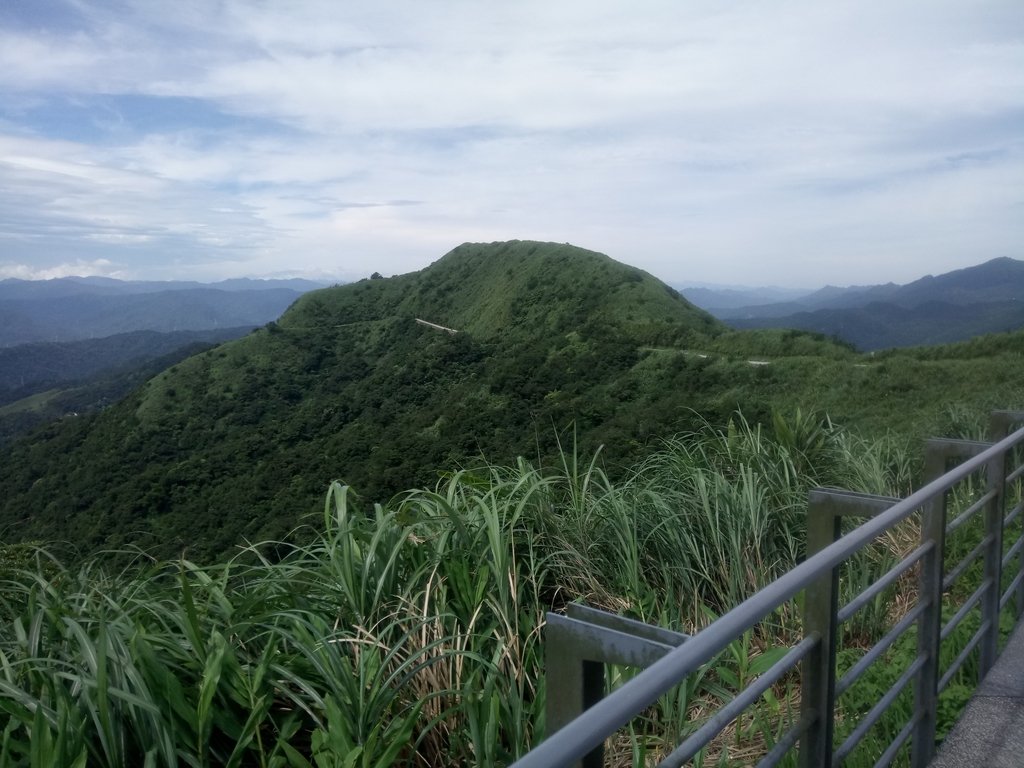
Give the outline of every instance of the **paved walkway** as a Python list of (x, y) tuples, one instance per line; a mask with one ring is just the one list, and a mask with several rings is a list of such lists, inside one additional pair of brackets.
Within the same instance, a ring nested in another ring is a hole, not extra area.
[(1017, 628), (994, 666), (974, 694), (963, 715), (945, 741), (930, 768), (962, 768), (968, 766), (990, 768), (1024, 768), (1024, 622)]

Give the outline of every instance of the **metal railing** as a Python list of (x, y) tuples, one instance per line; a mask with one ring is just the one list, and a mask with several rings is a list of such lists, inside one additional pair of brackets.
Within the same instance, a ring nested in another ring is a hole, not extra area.
[[(549, 709), (551, 736), (513, 764), (513, 768), (600, 765), (605, 740), (698, 670), (754, 626), (804, 592), (803, 639), (678, 746), (658, 765), (678, 767), (695, 756), (775, 682), (801, 665), (801, 711), (795, 723), (779, 736), (758, 766), (776, 766), (798, 743), (799, 765), (809, 768), (840, 765), (908, 686), (914, 690), (913, 714), (875, 763), (887, 766), (910, 739), (912, 767), (924, 768), (935, 754), (938, 696), (977, 649), (980, 679), (991, 667), (998, 653), (1000, 614), (1011, 603), (1017, 618), (1024, 608), (1024, 536), (1020, 534), (1024, 501), (1006, 511), (1007, 488), (1019, 483), (1024, 473), (1015, 449), (1024, 446), (1024, 427), (1010, 434), (1010, 426), (1024, 423), (1024, 412), (997, 411), (992, 416), (991, 443), (933, 439), (926, 443), (925, 486), (902, 500), (829, 489), (812, 490), (808, 503), (807, 559), (693, 636), (653, 635), (637, 626), (628, 627), (585, 611), (556, 619), (547, 641), (575, 643), (573, 653), (548, 650), (549, 693), (554, 675), (561, 702)], [(886, 634), (837, 680), (836, 643), (838, 627), (917, 568), (917, 600)], [(841, 745), (834, 745), (835, 700), (915, 624), (917, 628), (917, 654), (893, 685), (859, 721)], [(839, 567), (878, 538), (919, 513), (921, 543), (890, 570), (844, 605), (839, 607)], [(980, 542), (962, 560), (946, 570), (946, 537), (982, 514), (983, 529)], [(979, 628), (944, 672), (940, 669), (940, 646), (975, 608), (980, 608)], [(943, 594), (981, 558), (981, 583), (943, 624)], [(612, 693), (603, 697), (603, 665), (606, 661), (647, 667)], [(951, 521), (946, 518), (950, 490), (976, 482), (983, 475), (984, 491)], [(841, 523), (848, 516), (863, 516), (869, 519), (844, 535)], [(1016, 523), (1017, 535), (1011, 547), (1003, 546), (1009, 528)], [(623, 646), (623, 634), (640, 636), (636, 644)], [(615, 644), (633, 649), (632, 657), (610, 649)], [(1009, 585), (1003, 590), (1003, 573), (1014, 565)], [(569, 721), (566, 706), (580, 713)]]

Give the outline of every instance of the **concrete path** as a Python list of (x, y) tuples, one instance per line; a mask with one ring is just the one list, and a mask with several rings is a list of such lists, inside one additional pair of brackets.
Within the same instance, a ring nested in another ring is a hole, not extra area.
[(971, 766), (990, 768), (1024, 768), (1024, 622), (1017, 627), (996, 663), (974, 694), (963, 715), (945, 741), (930, 768), (960, 768)]

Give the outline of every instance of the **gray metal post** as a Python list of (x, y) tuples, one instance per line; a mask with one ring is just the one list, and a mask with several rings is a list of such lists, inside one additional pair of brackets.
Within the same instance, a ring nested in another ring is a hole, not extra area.
[[(567, 615), (548, 613), (545, 628), (546, 729), (549, 738), (603, 698), (605, 694), (605, 664), (647, 667), (687, 640), (687, 635), (577, 604), (567, 606)], [(603, 744), (598, 744), (575, 765), (584, 768), (601, 768), (603, 764)]]
[[(821, 638), (815, 650), (809, 653), (802, 666), (801, 716), (813, 719), (801, 740), (799, 752), (801, 768), (818, 768), (831, 765), (833, 746), (835, 690), (835, 643), (837, 619), (838, 568), (833, 568), (806, 588), (803, 620), (805, 636), (816, 632)], [(811, 493), (808, 504), (807, 533), (807, 557), (811, 556), (835, 542), (840, 534), (840, 518), (834, 514), (829, 499)]]
[(979, 683), (993, 666), (998, 655), (1000, 611), (1003, 540), (1004, 496), (1006, 467), (1005, 454), (989, 461), (986, 466), (987, 491), (995, 493), (985, 508), (985, 536), (991, 538), (984, 552), (984, 579), (989, 581), (990, 587), (981, 602), (981, 623), (989, 622), (980, 644)]
[[(821, 640), (816, 650), (810, 653), (804, 663), (802, 679), (801, 718), (811, 723), (801, 742), (800, 759), (802, 768), (814, 768), (831, 765), (833, 748), (836, 671), (836, 652), (838, 625), (838, 566), (808, 587), (805, 596), (803, 620), (805, 637), (816, 632)], [(808, 496), (807, 557), (812, 556), (840, 538), (842, 516), (870, 518), (883, 512), (900, 501), (895, 498), (834, 489), (816, 488)]]
[[(1024, 411), (992, 411), (990, 425), (990, 438), (993, 443), (1000, 441), (1009, 435), (1012, 426), (1024, 423)], [(1017, 618), (1024, 617), (1024, 577), (1019, 582), (1015, 595), (1015, 614)], [(1017, 557), (1018, 565), (1018, 572), (1024, 575), (1024, 549)], [(1024, 515), (1016, 524), (1018, 529), (1024, 530)], [(1004, 498), (1006, 491), (1004, 474), (1004, 484), (1003, 488)], [(1006, 457), (1005, 454), (1003, 466), (1005, 472), (1006, 464)]]
[[(925, 606), (918, 624), (918, 656), (926, 659), (915, 683), (915, 710), (921, 716), (913, 731), (911, 761), (912, 768), (925, 768), (934, 756), (937, 721), (937, 694), (940, 636), (942, 620), (941, 604), (944, 561), (943, 555), (946, 521), (946, 493), (929, 499), (924, 505), (921, 520), (921, 543), (932, 543), (932, 548), (922, 559), (920, 567), (919, 599)], [(929, 443), (926, 448), (924, 483), (928, 483), (944, 474), (946, 466), (946, 453), (941, 446)]]
[[(580, 659), (573, 646), (573, 638), (558, 625), (550, 623), (547, 629), (545, 648), (546, 708), (546, 729), (549, 737), (603, 697), (604, 693), (604, 667), (602, 663)], [(601, 768), (603, 764), (603, 744), (586, 755), (578, 765), (584, 768)]]

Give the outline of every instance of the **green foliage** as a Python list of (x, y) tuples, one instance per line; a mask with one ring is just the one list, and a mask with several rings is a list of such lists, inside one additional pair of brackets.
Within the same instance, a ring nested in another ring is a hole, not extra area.
[[(46, 371), (50, 376), (4, 392), (0, 386), (0, 411), (0, 447), (44, 425), (62, 419), (72, 419), (101, 410), (114, 404), (155, 375), (192, 355), (198, 354), (213, 346), (210, 342), (239, 337), (245, 329), (223, 329), (218, 331), (163, 334), (152, 332), (139, 332), (94, 340), (48, 344), (31, 344), (0, 351), (0, 369), (9, 363), (15, 366), (26, 365)], [(29, 360), (10, 360), (21, 357)]]
[[(835, 426), (801, 415), (775, 419), (781, 440), (737, 415), (724, 429), (708, 425), (672, 440), (617, 484), (572, 445), (560, 454), (559, 467), (541, 470), (522, 460), (510, 468), (485, 465), (452, 473), (431, 490), (409, 490), (386, 503), (363, 508), (348, 487), (333, 483), (324, 502), (322, 522), (303, 545), (274, 542), (250, 549), (223, 565), (201, 566), (186, 560), (136, 564), (110, 573), (108, 557), (65, 569), (30, 547), (5, 548), (0, 613), (10, 618), (0, 636), (0, 702), (9, 718), (0, 748), (0, 764), (349, 766), (507, 764), (544, 734), (544, 692), (540, 641), (545, 612), (577, 599), (690, 632), (794, 563), (800, 552), (803, 523), (797, 500), (812, 483), (842, 481), (874, 444), (849, 442)], [(783, 625), (749, 634), (634, 725), (634, 745), (641, 753), (662, 754), (667, 735), (690, 732), (702, 711), (760, 673), (783, 652), (768, 632), (787, 634)], [(740, 724), (730, 751), (776, 731), (786, 716), (787, 684)], [(722, 560), (757, 564), (728, 573), (707, 556), (697, 559), (698, 539)], [(804, 465), (813, 453), (820, 466)]]
[(799, 330), (783, 329), (762, 329), (764, 330), (732, 331), (717, 336), (709, 346), (711, 351), (736, 357), (743, 356), (765, 358), (792, 357), (818, 357), (851, 360), (857, 356), (853, 348), (840, 340), (826, 337), (822, 334)]

